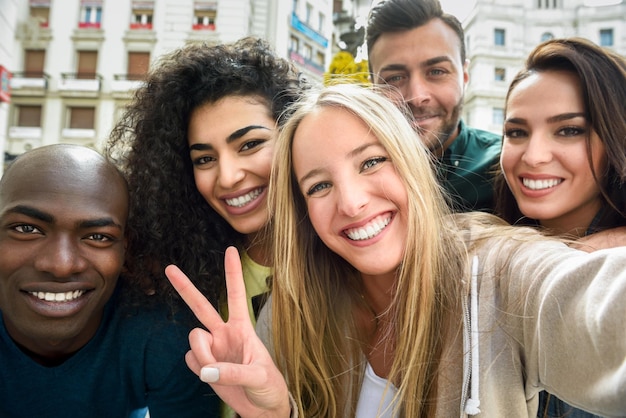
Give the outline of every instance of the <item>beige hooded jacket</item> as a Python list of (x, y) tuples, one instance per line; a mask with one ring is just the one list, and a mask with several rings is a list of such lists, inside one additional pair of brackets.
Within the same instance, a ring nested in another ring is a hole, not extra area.
[[(479, 417), (536, 418), (538, 392), (545, 389), (574, 406), (608, 417), (626, 417), (626, 247), (587, 253), (572, 249), (557, 241), (533, 241), (517, 240), (510, 237), (494, 237), (479, 241), (472, 251), (471, 269), (468, 273), (468, 295), (463, 307), (464, 322), (462, 331), (449, 336), (444, 353), (444, 367), (439, 379), (437, 418), (463, 417), (472, 416)], [(257, 331), (269, 348), (269, 308), (272, 303), (267, 303), (260, 316)]]

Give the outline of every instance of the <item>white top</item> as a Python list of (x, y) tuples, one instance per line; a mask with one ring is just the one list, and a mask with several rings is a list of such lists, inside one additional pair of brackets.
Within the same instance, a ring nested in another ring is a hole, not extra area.
[(394, 385), (389, 383), (387, 380), (376, 375), (368, 361), (366, 366), (365, 373), (357, 407), (356, 418), (395, 418), (399, 416), (393, 413), (393, 409), (392, 400), (397, 391)]

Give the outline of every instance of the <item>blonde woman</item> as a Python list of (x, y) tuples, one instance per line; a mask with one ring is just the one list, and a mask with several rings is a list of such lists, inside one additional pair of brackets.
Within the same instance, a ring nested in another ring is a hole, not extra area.
[(489, 214), (450, 215), (433, 170), (428, 151), (416, 139), (406, 116), (381, 94), (356, 86), (342, 85), (327, 88), (302, 100), (282, 130), (277, 145), (270, 190), (273, 217), (275, 268), (272, 302), (262, 313), (257, 328), (274, 357), (264, 349), (246, 317), (240, 271), (235, 251), (227, 252), (226, 263), (230, 310), (238, 313), (226, 323), (173, 265), (165, 271), (173, 284), (211, 333), (196, 328), (190, 336), (191, 349), (186, 364), (242, 416), (361, 417), (464, 417), (468, 415), (520, 417), (536, 417), (538, 392), (545, 388), (581, 408), (613, 417), (626, 411), (626, 339), (623, 335), (623, 321), (626, 316), (626, 249), (615, 249), (586, 254), (528, 228), (511, 227)]

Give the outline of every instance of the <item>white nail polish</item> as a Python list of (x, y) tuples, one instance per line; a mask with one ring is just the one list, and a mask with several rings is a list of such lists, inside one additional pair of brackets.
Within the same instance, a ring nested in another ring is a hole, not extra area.
[(200, 380), (206, 383), (213, 383), (218, 381), (219, 379), (219, 369), (212, 367), (204, 367), (201, 369)]

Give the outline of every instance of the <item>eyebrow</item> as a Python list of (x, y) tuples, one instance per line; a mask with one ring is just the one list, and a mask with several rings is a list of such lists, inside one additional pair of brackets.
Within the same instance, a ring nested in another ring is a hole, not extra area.
[[(372, 143), (367, 143), (360, 146), (354, 149), (347, 154), (346, 155), (347, 158), (353, 158), (364, 152), (368, 148), (379, 145), (381, 144), (378, 142), (370, 142)], [(320, 168), (317, 168), (310, 171), (306, 174), (300, 179), (297, 181), (300, 186), (304, 182), (310, 178), (324, 171)]]
[[(443, 62), (453, 62), (448, 56), (439, 56), (428, 59), (420, 64), (420, 67), (427, 67), (439, 64)], [(390, 64), (380, 69), (379, 73), (384, 73), (382, 72), (389, 71), (406, 70), (407, 66), (404, 64)]]
[[(586, 119), (585, 113), (579, 112), (570, 112), (572, 113), (567, 113), (555, 115), (548, 118), (545, 120), (549, 123), (552, 123), (565, 121), (573, 119), (580, 117)], [(523, 124), (527, 121), (523, 118), (507, 118), (504, 123)]]
[[(4, 214), (13, 213), (20, 214), (48, 223), (54, 223), (57, 219), (52, 215), (31, 206), (21, 205), (16, 206), (8, 209)], [(121, 230), (125, 229), (121, 225), (117, 223), (110, 217), (103, 217), (101, 218), (89, 219), (78, 222), (78, 227), (85, 229), (99, 227), (115, 227)]]
[(123, 231), (123, 226), (115, 222), (112, 218), (108, 217), (103, 218), (91, 219), (82, 221), (78, 224), (79, 227), (87, 229), (87, 228), (108, 227), (115, 227)]
[(55, 222), (55, 217), (52, 215), (30, 206), (22, 205), (18, 205), (8, 209), (5, 213), (12, 213), (21, 214), (44, 222), (51, 223)]
[[(235, 131), (229, 135), (226, 139), (226, 143), (229, 144), (239, 139), (251, 131), (259, 129), (266, 130), (272, 130), (266, 126), (258, 125), (250, 125)], [(203, 143), (196, 143), (189, 147), (190, 151), (193, 150), (212, 150), (213, 146), (209, 144)]]

